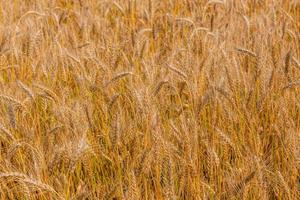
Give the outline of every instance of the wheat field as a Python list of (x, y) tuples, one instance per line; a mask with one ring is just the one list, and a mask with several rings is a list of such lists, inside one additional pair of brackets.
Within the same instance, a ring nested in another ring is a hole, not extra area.
[(75, 0), (0, 0), (0, 200), (85, 200), (109, 199), (118, 200), (172, 200), (255, 199), (259, 200), (276, 199), (300, 200), (300, 0)]

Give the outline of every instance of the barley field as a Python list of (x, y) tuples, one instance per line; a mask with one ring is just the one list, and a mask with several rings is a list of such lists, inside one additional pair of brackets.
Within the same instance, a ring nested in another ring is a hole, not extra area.
[(90, 0), (0, 0), (0, 200), (157, 200), (193, 200), (236, 199), (255, 200), (282, 199), (293, 200), (300, 199), (300, 0)]

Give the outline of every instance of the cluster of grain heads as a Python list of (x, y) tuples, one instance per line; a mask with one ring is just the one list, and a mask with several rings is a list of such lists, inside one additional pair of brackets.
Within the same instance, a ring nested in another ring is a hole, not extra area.
[[(25, 194), (27, 193), (28, 197), (37, 195), (42, 199), (46, 199), (49, 194), (51, 199), (52, 198), (59, 199), (63, 200), (64, 198), (57, 193), (51, 186), (42, 182), (27, 176), (28, 175), (16, 172), (2, 172), (0, 175), (1, 184), (3, 188), (1, 194), (9, 193), (6, 195), (10, 196), (11, 194), (15, 195), (16, 198), (21, 197), (22, 197), (22, 193)], [(14, 184), (14, 187), (11, 187), (11, 184)]]
[(176, 0), (168, 1), (108, 0), (104, 1), (90, 0), (23, 1), (19, 0), (13, 2), (1, 0), (0, 5), (0, 199), (135, 199), (285, 199), (299, 199), (300, 129), (300, 106), (299, 102), (300, 68), (299, 33), (300, 4), (296, 1), (267, 1)]

